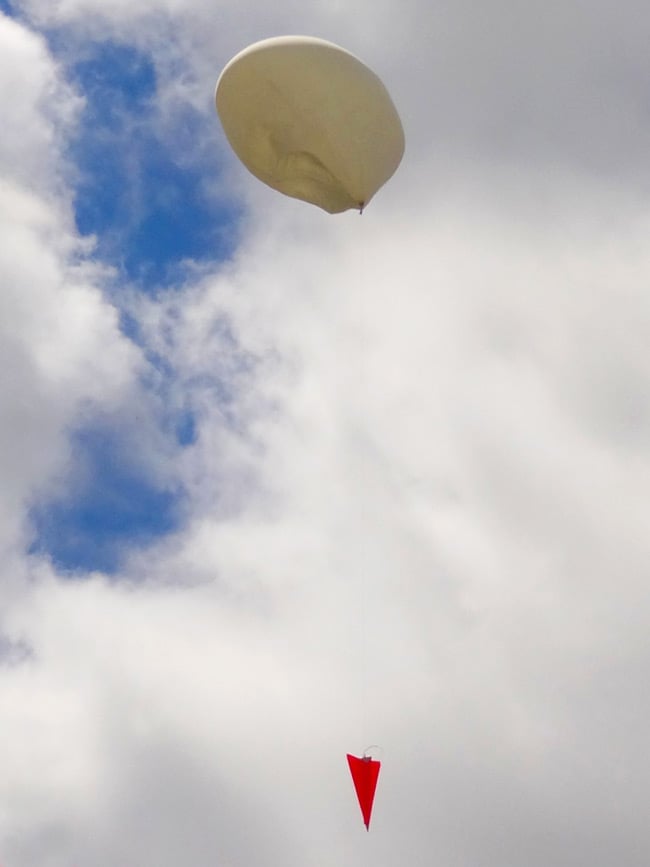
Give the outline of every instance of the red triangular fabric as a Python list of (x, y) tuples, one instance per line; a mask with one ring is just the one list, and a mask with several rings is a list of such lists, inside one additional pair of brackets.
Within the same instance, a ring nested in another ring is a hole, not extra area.
[(380, 767), (380, 762), (367, 757), (360, 758), (347, 754), (347, 759), (366, 828), (369, 829), (371, 815), (373, 803)]

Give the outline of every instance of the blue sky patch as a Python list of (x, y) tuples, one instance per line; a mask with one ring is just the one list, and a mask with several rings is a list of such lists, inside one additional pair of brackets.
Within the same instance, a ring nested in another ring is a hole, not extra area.
[[(184, 285), (194, 262), (203, 265), (217, 264), (231, 256), (237, 244), (241, 207), (216, 197), (219, 186), (218, 129), (217, 113), (207, 111), (212, 95), (206, 96), (206, 112), (199, 113), (190, 106), (176, 109), (173, 119), (161, 122), (156, 70), (149, 55), (129, 45), (108, 41), (88, 43), (61, 29), (46, 34), (52, 52), (66, 67), (68, 78), (86, 101), (67, 154), (75, 198), (75, 214), (79, 233), (97, 237), (93, 257), (115, 267), (117, 278), (107, 290), (120, 311), (122, 332), (141, 347), (155, 375), (141, 383), (161, 409), (157, 432), (170, 449), (190, 447), (198, 438), (196, 415), (173, 394), (175, 373), (164, 356), (156, 356), (144, 345), (137, 319), (120, 307), (119, 286), (124, 284), (153, 296), (161, 289)], [(33, 537), (31, 553), (49, 556), (59, 570), (75, 575), (95, 570), (117, 574), (129, 553), (181, 528), (184, 504), (183, 491), (162, 488), (138, 456), (138, 433), (103, 420), (72, 435), (72, 460), (64, 491), (57, 499), (35, 504), (30, 514)], [(239, 362), (208, 385), (227, 418), (232, 400), (230, 377), (236, 376)], [(238, 359), (226, 326), (219, 326), (215, 339), (222, 340)], [(206, 159), (205, 142), (215, 137), (214, 159)]]
[(237, 205), (217, 201), (209, 191), (216, 187), (218, 171), (216, 148), (214, 164), (205, 165), (192, 150), (192, 143), (212, 133), (204, 127), (209, 122), (217, 124), (216, 116), (208, 118), (188, 107), (176, 121), (178, 142), (161, 139), (157, 126), (156, 73), (149, 57), (130, 46), (105, 41), (91, 46), (88, 55), (71, 67), (70, 78), (86, 99), (86, 107), (70, 155), (77, 169), (75, 210), (79, 232), (97, 236), (97, 256), (117, 267), (119, 273), (148, 292), (183, 280), (188, 260), (201, 262), (222, 261), (232, 255), (236, 242), (236, 226), (241, 212)]
[(97, 570), (112, 574), (118, 571), (127, 553), (136, 548), (141, 548), (180, 527), (182, 499), (177, 491), (164, 489), (157, 485), (137, 457), (138, 449), (127, 443), (119, 431), (97, 427), (78, 432), (73, 437), (74, 469), (67, 494), (57, 501), (35, 506), (31, 513), (34, 538), (29, 553), (47, 554), (59, 570), (75, 572)]
[(186, 411), (179, 414), (176, 420), (175, 431), (177, 441), (180, 446), (185, 447), (193, 445), (196, 441), (197, 437), (197, 432), (196, 419), (194, 413)]

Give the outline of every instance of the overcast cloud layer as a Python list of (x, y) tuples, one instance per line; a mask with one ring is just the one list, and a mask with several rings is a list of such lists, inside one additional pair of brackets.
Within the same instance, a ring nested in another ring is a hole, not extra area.
[[(532, 867), (646, 867), (650, 859), (648, 727), (650, 504), (650, 185), (647, 36), (650, 7), (630, 0), (617, 4), (435, 3), (311, 4), (309, 9), (182, 0), (25, 0), (13, 4), (16, 20), (0, 15), (0, 94), (4, 112), (0, 151), (0, 542), (3, 554), (0, 624), (0, 858), (4, 867), (165, 867), (189, 865)], [(382, 75), (404, 119), (408, 146), (404, 164), (363, 215), (328, 216), (263, 188), (231, 157), (212, 112), (213, 82), (230, 56), (256, 38), (301, 31), (335, 40), (359, 55)], [(232, 259), (199, 264), (166, 291), (144, 293), (114, 272), (75, 226), (73, 140), (88, 97), (67, 79), (90, 42), (112, 39), (150, 56), (156, 72), (156, 131), (183, 165), (221, 171), (211, 195), (245, 209)], [(90, 417), (131, 429), (149, 476), (165, 489), (183, 492), (180, 529), (125, 557), (117, 575), (65, 575), (43, 554), (30, 554), (32, 506), (67, 488), (77, 469), (71, 433)], [(383, 763), (370, 835), (364, 830), (344, 761), (378, 743)], [(165, 435), (169, 407), (192, 413), (197, 436), (181, 444)], [(205, 118), (195, 141), (181, 135), (188, 105)], [(119, 328), (126, 312), (137, 328), (137, 343)]]

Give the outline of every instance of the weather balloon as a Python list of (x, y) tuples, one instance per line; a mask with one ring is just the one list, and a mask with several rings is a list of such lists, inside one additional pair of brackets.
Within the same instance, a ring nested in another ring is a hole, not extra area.
[(215, 98), (217, 110), (227, 138), (235, 153), (252, 174), (271, 187), (287, 195), (316, 205), (331, 213), (364, 208), (378, 190), (395, 172), (404, 153), (404, 135), (400, 119), (388, 92), (379, 78), (355, 56), (337, 45), (317, 38), (298, 36), (285, 36), (257, 42), (236, 55), (224, 68), (217, 83)]

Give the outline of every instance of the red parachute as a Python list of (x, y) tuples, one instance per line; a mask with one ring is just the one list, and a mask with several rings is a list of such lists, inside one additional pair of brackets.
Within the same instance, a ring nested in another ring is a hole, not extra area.
[(361, 758), (347, 754), (347, 759), (366, 829), (369, 830), (370, 821), (376, 787), (381, 763), (365, 755)]

